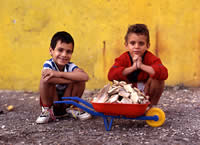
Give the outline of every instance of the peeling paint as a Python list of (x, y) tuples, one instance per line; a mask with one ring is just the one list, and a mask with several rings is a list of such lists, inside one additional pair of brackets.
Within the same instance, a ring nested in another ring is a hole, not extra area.
[(103, 41), (103, 64), (104, 72), (106, 72), (106, 41)]

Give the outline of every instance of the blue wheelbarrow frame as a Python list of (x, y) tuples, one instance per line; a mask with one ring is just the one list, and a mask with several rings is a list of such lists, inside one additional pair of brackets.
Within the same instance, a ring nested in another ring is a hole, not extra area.
[[(94, 116), (99, 116), (103, 118), (104, 122), (104, 124), (106, 131), (110, 131), (112, 126), (113, 120), (116, 118), (128, 119), (137, 120), (151, 120), (158, 121), (159, 119), (160, 118), (156, 115), (152, 116), (141, 116), (133, 118), (129, 118), (125, 116), (121, 115), (115, 115), (117, 116), (111, 115), (105, 115), (105, 114), (100, 112), (96, 112), (93, 107), (92, 104), (91, 104), (84, 100), (78, 97), (63, 97), (60, 99), (66, 99), (68, 100), (54, 101), (55, 104), (62, 104), (60, 103), (70, 104), (75, 106), (89, 113)], [(77, 101), (78, 101), (83, 104), (85, 105), (82, 105), (76, 102)]]

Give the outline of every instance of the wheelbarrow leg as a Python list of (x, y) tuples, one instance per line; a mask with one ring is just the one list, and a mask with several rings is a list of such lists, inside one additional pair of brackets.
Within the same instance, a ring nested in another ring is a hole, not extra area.
[(111, 129), (114, 118), (112, 116), (109, 123), (109, 121), (108, 117), (103, 117), (104, 121), (104, 124), (106, 131), (110, 131)]

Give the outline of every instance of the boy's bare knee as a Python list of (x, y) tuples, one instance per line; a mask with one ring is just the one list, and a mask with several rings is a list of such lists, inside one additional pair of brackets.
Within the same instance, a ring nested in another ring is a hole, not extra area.
[(87, 83), (83, 82), (79, 82), (76, 84), (80, 87), (85, 87), (85, 84)]
[(85, 82), (77, 82), (79, 83), (75, 83), (74, 85), (72, 94), (77, 95), (75, 96), (81, 97), (85, 89), (85, 84), (86, 86)]
[(84, 82), (78, 82), (74, 83), (68, 84), (68, 86), (66, 90), (64, 95), (67, 96), (76, 96), (81, 97), (85, 89), (86, 83)]
[(40, 80), (40, 84), (42, 84), (46, 85), (50, 84), (48, 81), (42, 78)]
[(68, 86), (73, 88), (73, 89), (77, 88), (81, 89), (79, 88), (85, 88), (85, 84), (86, 86), (85, 82), (78, 82), (71, 84)]
[(151, 79), (150, 82), (148, 95), (150, 96), (151, 101), (152, 105), (156, 105), (158, 103), (161, 96), (163, 92), (164, 88), (164, 81), (162, 80)]
[(151, 79), (150, 82), (150, 89), (163, 90), (164, 88), (164, 81), (162, 80)]

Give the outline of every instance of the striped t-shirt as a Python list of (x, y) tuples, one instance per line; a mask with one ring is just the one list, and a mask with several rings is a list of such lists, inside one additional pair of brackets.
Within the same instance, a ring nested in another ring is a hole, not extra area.
[[(59, 70), (56, 64), (53, 60), (52, 58), (44, 62), (43, 67), (43, 69), (51, 69), (55, 71), (59, 71)], [(71, 72), (76, 68), (78, 68), (78, 66), (71, 62), (69, 62), (69, 63), (65, 65), (64, 70), (64, 72)], [(56, 87), (58, 90), (64, 90), (67, 86), (68, 85), (62, 84), (57, 84)]]

